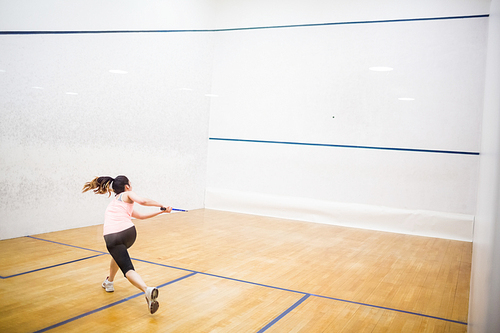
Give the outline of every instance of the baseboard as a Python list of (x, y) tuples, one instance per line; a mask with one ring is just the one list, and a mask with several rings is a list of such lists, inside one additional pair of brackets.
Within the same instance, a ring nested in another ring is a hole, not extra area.
[(409, 210), (350, 203), (342, 203), (306, 198), (288, 197), (211, 188), (207, 188), (205, 196), (205, 208), (257, 215), (320, 223), (382, 231), (448, 239), (472, 242), (473, 235), (473, 225), (474, 215), (458, 214), (420, 210)]

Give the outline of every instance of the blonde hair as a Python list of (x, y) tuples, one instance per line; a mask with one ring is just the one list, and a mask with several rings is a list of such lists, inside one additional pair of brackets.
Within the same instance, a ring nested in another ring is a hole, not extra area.
[(111, 183), (112, 184), (114, 180), (112, 177), (105, 176), (103, 177), (95, 177), (92, 181), (85, 183), (85, 184), (82, 190), (82, 193), (92, 190), (96, 194), (104, 194), (108, 193), (108, 197), (110, 196), (113, 191), (111, 187)]

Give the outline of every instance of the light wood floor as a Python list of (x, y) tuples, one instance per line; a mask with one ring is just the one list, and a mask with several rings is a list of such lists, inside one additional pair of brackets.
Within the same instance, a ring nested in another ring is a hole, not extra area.
[(107, 275), (110, 257), (107, 253), (102, 236), (102, 225), (0, 241), (0, 332), (264, 332), (466, 332), (472, 243), (301, 222), (201, 209), (185, 213), (175, 213), (144, 221), (136, 221), (138, 239), (130, 251), (136, 270), (150, 286), (160, 286), (160, 308), (156, 314), (150, 316), (143, 295), (118, 272), (114, 293), (106, 293), (100, 286)]

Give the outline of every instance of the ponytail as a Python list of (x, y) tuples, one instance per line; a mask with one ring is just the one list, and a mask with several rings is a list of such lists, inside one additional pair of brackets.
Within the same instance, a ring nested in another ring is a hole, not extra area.
[(82, 193), (92, 190), (96, 194), (104, 194), (108, 193), (108, 198), (113, 191), (117, 195), (125, 191), (125, 186), (131, 184), (126, 176), (117, 176), (114, 180), (112, 177), (104, 176), (102, 177), (95, 177), (92, 181), (85, 183), (85, 184), (82, 190)]
[(103, 177), (96, 177), (91, 181), (86, 183), (82, 189), (82, 193), (92, 190), (96, 194), (104, 194), (108, 193), (108, 197), (110, 196), (113, 191), (111, 188), (111, 184), (112, 184), (114, 180), (112, 177), (105, 176)]

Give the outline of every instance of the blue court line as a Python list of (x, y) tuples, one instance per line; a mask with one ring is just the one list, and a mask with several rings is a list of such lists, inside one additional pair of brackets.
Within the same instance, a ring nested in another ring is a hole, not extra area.
[(239, 142), (254, 143), (279, 144), (291, 145), (314, 146), (326, 147), (345, 148), (365, 149), (380, 150), (398, 151), (415, 152), (434, 153), (451, 154), (474, 155), (480, 155), (480, 152), (455, 151), (439, 150), (421, 149), (407, 148), (381, 147), (369, 146), (347, 145), (312, 143), (295, 142), (279, 141), (256, 140), (248, 139), (243, 139), (221, 138), (212, 138), (212, 137), (208, 140), (219, 141)]
[(308, 298), (312, 295), (308, 294), (306, 294), (298, 301), (286, 310), (273, 320), (257, 332), (257, 333), (261, 333), (264, 332), (274, 325), (277, 322), (285, 316), (294, 309), (301, 304)]
[(32, 270), (25, 272), (15, 274), (7, 276), (0, 276), (1, 279), (5, 279), (19, 276), (27, 274), (44, 270), (69, 264), (89, 259), (97, 257), (104, 255), (104, 253), (100, 254), (74, 260), (49, 266)]
[(140, 259), (135, 258), (131, 258), (132, 260), (146, 263), (163, 267), (192, 272), (202, 275), (223, 279), (257, 286), (269, 288), (277, 290), (284, 291), (301, 294), (306, 294), (306, 293), (299, 291), (269, 285), (248, 281), (229, 277), (203, 272), (182, 268), (165, 264), (157, 263)]
[(467, 325), (467, 323), (450, 319), (443, 318), (410, 311), (402, 310), (386, 307), (365, 303), (347, 300), (316, 294), (312, 294), (300, 291), (284, 288), (248, 281), (214, 274), (203, 272), (196, 271), (164, 264), (157, 263), (136, 258), (132, 258), (133, 260), (155, 265), (164, 267), (169, 268), (193, 272), (202, 275), (223, 279), (257, 286), (295, 293), (306, 295), (338, 301), (348, 303), (356, 304), (364, 306), (382, 309), (392, 311), (414, 315), (424, 317), (445, 321), (460, 324)]
[(289, 28), (310, 27), (344, 25), (372, 24), (383, 23), (413, 22), (418, 21), (427, 21), (448, 20), (465, 19), (484, 18), (489, 17), (489, 14), (481, 14), (477, 15), (454, 16), (442, 17), (429, 17), (419, 18), (397, 19), (362, 21), (331, 22), (327, 23), (296, 24), (292, 25), (265, 26), (251, 27), (228, 28), (212, 29), (181, 29), (159, 30), (116, 30), (78, 31), (0, 31), (0, 35), (25, 35), (48, 34), (102, 34), (131, 33), (182, 33), (205, 32), (218, 32), (239, 31), (252, 30), (275, 29)]
[[(189, 269), (163, 264), (153, 262), (136, 258), (131, 258), (132, 260), (169, 268), (190, 272), (191, 273), (185, 276), (188, 277), (197, 274), (214, 277), (237, 282), (279, 290), (322, 298), (354, 304), (386, 310), (429, 318), (463, 325), (467, 325), (469, 323), (450, 319), (414, 312), (386, 307), (365, 303), (341, 299), (317, 294), (313, 294), (305, 292), (289, 289), (253, 282), (219, 275), (197, 271)], [(61, 245), (73, 247), (91, 251), (100, 252), (100, 251), (93, 250), (71, 245), (57, 242), (54, 242)], [(53, 242), (36, 237), (26, 236), (44, 241)]]
[[(101, 307), (85, 313), (63, 321), (58, 323), (42, 329), (35, 332), (36, 333), (46, 332), (47, 331), (61, 326), (71, 322), (106, 309), (125, 302), (145, 294), (141, 292), (125, 298), (115, 302)], [(197, 273), (192, 273), (173, 280), (156, 287), (158, 289), (168, 285), (182, 280), (192, 276)]]
[(95, 252), (103, 254), (107, 254), (107, 252), (100, 251), (86, 248), (81, 247), (63, 243), (55, 241), (49, 240), (44, 239), (32, 236), (26, 236), (26, 237), (34, 239), (43, 241), (57, 244), (71, 247), (89, 251)]
[(354, 304), (371, 307), (380, 309), (387, 310), (413, 315), (434, 319), (450, 322), (458, 324), (467, 325), (467, 322), (465, 322), (449, 319), (433, 316), (414, 312), (396, 309), (387, 307), (374, 305), (365, 303), (352, 301), (326, 296), (314, 294), (310, 294), (311, 296), (328, 299), (342, 302)]

